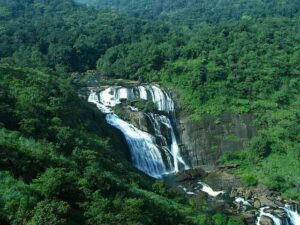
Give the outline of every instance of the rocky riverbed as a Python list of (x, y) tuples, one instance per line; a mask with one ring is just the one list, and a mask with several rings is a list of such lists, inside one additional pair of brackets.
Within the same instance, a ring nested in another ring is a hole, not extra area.
[(290, 215), (290, 213), (295, 212), (299, 204), (298, 202), (283, 200), (279, 192), (272, 191), (263, 185), (258, 185), (254, 187), (246, 186), (239, 175), (234, 174), (233, 171), (239, 165), (231, 165), (227, 166), (222, 166), (210, 172), (207, 172), (200, 168), (194, 168), (190, 170), (181, 172), (176, 175), (176, 184), (174, 185), (178, 191), (183, 192), (191, 198), (205, 197), (210, 203), (212, 208), (222, 211), (227, 214), (242, 216), (245, 222), (250, 225), (254, 224), (261, 225), (298, 225), (300, 217), (295, 213), (294, 215)]

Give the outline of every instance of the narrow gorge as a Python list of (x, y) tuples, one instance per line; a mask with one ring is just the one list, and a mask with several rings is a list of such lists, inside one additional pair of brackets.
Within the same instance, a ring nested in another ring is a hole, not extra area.
[[(228, 112), (221, 116), (222, 123), (217, 124), (211, 117), (206, 117), (200, 122), (193, 121), (188, 118), (179, 104), (175, 105), (169, 93), (157, 85), (114, 85), (97, 88), (90, 88), (91, 91), (87, 101), (94, 104), (105, 115), (107, 123), (122, 132), (130, 150), (132, 164), (140, 171), (156, 179), (171, 179), (176, 181), (171, 184), (192, 197), (202, 192), (207, 193), (211, 201), (223, 201), (227, 207), (237, 207), (239, 212), (246, 216), (248, 212), (252, 213), (252, 218), (247, 219), (248, 224), (265, 225), (300, 225), (300, 217), (297, 211), (296, 205), (285, 203), (278, 201), (275, 205), (272, 201), (268, 206), (268, 201), (257, 204), (257, 199), (245, 196), (244, 191), (232, 193), (236, 190), (241, 190), (239, 184), (233, 185), (229, 182), (225, 185), (218, 185), (214, 188), (226, 190), (216, 191), (201, 180), (211, 176), (216, 176), (220, 183), (223, 175), (218, 175), (217, 161), (223, 152), (243, 149), (246, 142), (256, 134), (257, 128), (251, 124), (251, 115), (238, 116)], [(188, 176), (194, 173), (196, 179), (186, 182)], [(226, 136), (237, 135), (237, 139), (226, 140)], [(218, 145), (219, 149), (213, 150), (213, 145)], [(177, 121), (176, 113), (180, 114)], [(235, 177), (230, 179), (235, 181)]]

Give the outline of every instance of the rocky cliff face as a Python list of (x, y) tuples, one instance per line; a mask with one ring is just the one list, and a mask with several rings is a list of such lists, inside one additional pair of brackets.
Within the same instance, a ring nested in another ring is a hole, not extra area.
[[(217, 119), (207, 115), (202, 118), (201, 121), (194, 121), (189, 118), (189, 114), (183, 108), (178, 97), (175, 93), (171, 93), (176, 106), (177, 130), (176, 135), (179, 139), (180, 143), (180, 150), (182, 155), (191, 167), (200, 167), (208, 171), (214, 170), (220, 157), (223, 153), (231, 151), (239, 151), (245, 149), (249, 140), (256, 135), (258, 128), (253, 123), (253, 118), (250, 114), (238, 115), (231, 112), (225, 112)], [(132, 124), (143, 131), (154, 134), (154, 130), (149, 130), (149, 121), (142, 112), (137, 112), (130, 110), (126, 107), (120, 107), (123, 116)], [(90, 93), (91, 88), (86, 88), (81, 91), (85, 97)], [(98, 83), (97, 88), (93, 87), (92, 90), (97, 91), (102, 91), (105, 87), (100, 88)], [(124, 86), (137, 86), (137, 84), (125, 83)]]
[(190, 166), (195, 167), (199, 166), (208, 171), (214, 169), (220, 156), (224, 153), (230, 151), (237, 151), (244, 150), (249, 140), (256, 135), (258, 129), (253, 124), (253, 118), (250, 114), (238, 115), (231, 112), (224, 112), (218, 120), (208, 115), (204, 116), (200, 121), (192, 121), (180, 107), (177, 111), (178, 124), (178, 128), (181, 144), (182, 154), (189, 164)]

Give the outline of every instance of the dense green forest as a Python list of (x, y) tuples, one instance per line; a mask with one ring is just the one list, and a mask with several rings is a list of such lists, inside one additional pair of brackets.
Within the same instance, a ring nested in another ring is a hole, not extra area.
[(141, 1), (137, 0), (125, 1), (89, 1), (89, 6), (68, 0), (0, 0), (0, 180), (0, 224), (56, 225), (65, 224), (201, 224), (242, 224), (238, 217), (229, 218), (210, 209), (204, 200), (198, 202), (186, 199), (183, 195), (171, 191), (160, 182), (152, 180), (134, 169), (120, 150), (104, 120), (95, 108), (77, 97), (76, 86), (72, 83), (70, 73), (97, 70), (103, 77), (128, 79), (159, 83), (171, 89), (176, 89), (182, 102), (193, 120), (199, 120), (205, 113), (217, 117), (226, 109), (238, 113), (250, 113), (255, 115), (257, 125), (261, 128), (258, 135), (250, 143), (247, 151), (226, 154), (222, 158), (223, 164), (237, 162), (242, 166), (236, 172), (255, 181), (249, 185), (263, 183), (273, 190), (280, 191), (284, 198), (299, 200), (300, 160), (300, 2), (296, 0), (257, 0), (253, 1), (213, 0)]
[(144, 18), (156, 18), (167, 19), (177, 23), (192, 25), (203, 22), (215, 23), (226, 20), (238, 20), (244, 17), (263, 18), (274, 16), (280, 16), (291, 17), (299, 13), (300, 7), (299, 1), (295, 0), (283, 0), (279, 1), (265, 0), (250, 0), (252, 1), (242, 0), (235, 1), (229, 0), (201, 0), (203, 1), (195, 0), (152, 0), (154, 1), (142, 0), (138, 1), (134, 0), (75, 0), (80, 3), (85, 3), (92, 6), (95, 6), (100, 9), (107, 9), (116, 10), (132, 16), (136, 16)]

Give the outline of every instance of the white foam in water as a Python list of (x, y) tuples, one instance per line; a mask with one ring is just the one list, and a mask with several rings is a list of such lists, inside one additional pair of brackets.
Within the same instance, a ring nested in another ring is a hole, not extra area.
[(225, 194), (225, 192), (223, 191), (214, 191), (211, 187), (204, 183), (199, 181), (198, 184), (202, 185), (201, 191), (202, 190), (204, 192), (205, 192), (209, 195), (213, 197), (216, 197), (220, 195)]
[(265, 210), (271, 208), (269, 207), (263, 207), (261, 208), (260, 209), (259, 214), (256, 225), (261, 225), (260, 221), (261, 221), (262, 216), (265, 216), (269, 218), (273, 221), (274, 225), (282, 225), (281, 220), (277, 217), (271, 214), (272, 213), (265, 212)]
[(251, 204), (243, 198), (241, 197), (237, 197), (236, 199), (235, 197), (235, 202), (239, 203), (240, 204), (241, 203), (246, 206), (251, 206)]
[(115, 94), (115, 90), (112, 88), (108, 88), (98, 94), (100, 95), (100, 100), (99, 98), (100, 103), (108, 107), (114, 107), (118, 104), (120, 103), (119, 99), (116, 98)]

